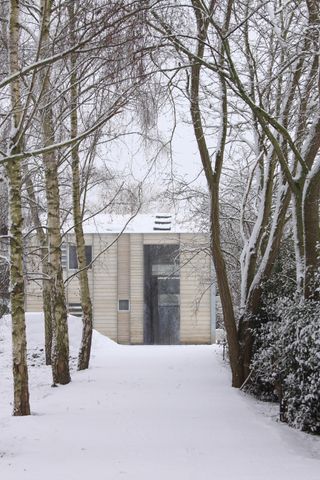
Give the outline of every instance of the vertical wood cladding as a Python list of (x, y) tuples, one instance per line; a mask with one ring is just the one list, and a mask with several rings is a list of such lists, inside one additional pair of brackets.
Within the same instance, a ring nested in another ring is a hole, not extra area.
[(118, 343), (125, 344), (130, 344), (130, 234), (122, 234), (118, 241), (118, 256), (117, 260), (118, 264), (118, 300), (129, 300), (129, 311), (118, 311)]
[[(124, 234), (111, 246), (117, 236), (114, 232), (109, 234), (85, 234), (86, 244), (93, 246), (93, 258), (102, 253), (89, 271), (89, 279), (92, 298), (94, 317), (94, 328), (117, 342), (125, 344), (143, 344), (144, 340), (144, 245), (180, 244), (180, 342), (192, 344), (203, 343), (210, 343), (211, 338), (210, 317), (211, 300), (210, 295), (210, 258), (201, 247), (201, 243), (205, 244), (206, 240), (205, 236), (194, 234), (182, 234), (162, 233), (140, 234), (136, 233)], [(42, 294), (41, 281), (27, 283), (26, 311), (42, 311)], [(75, 276), (67, 286), (66, 296), (69, 303), (80, 303), (79, 281)], [(28, 259), (27, 271), (42, 271), (37, 258), (32, 260), (30, 255)], [(118, 311), (118, 300), (129, 300), (129, 311)], [(66, 264), (64, 273), (66, 279), (72, 272)], [(74, 243), (74, 236), (70, 233), (66, 240)]]
[(130, 323), (130, 344), (143, 344), (143, 323), (144, 309), (143, 286), (144, 280), (143, 257), (143, 234), (130, 234), (130, 291), (131, 295), (130, 300), (131, 300)]

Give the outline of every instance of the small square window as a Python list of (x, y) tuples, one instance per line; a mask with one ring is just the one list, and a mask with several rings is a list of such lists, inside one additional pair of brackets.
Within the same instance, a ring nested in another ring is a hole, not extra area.
[(68, 310), (69, 314), (74, 316), (81, 317), (82, 317), (82, 308), (81, 303), (69, 303), (68, 306)]
[(125, 299), (120, 299), (122, 300), (119, 300), (118, 306), (118, 310), (121, 311), (129, 311), (129, 300)]

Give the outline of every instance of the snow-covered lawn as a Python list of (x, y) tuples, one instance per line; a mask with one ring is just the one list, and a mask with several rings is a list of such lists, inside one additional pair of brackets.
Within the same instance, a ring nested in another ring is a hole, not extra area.
[[(256, 402), (230, 387), (228, 371), (223, 364), (219, 347), (207, 346), (150, 347), (142, 346), (134, 347), (117, 345), (99, 334), (94, 334), (92, 367), (86, 372), (73, 372), (73, 380), (70, 385), (51, 388), (51, 369), (43, 366), (42, 323), (40, 315), (33, 315), (28, 318), (31, 402), (32, 416), (19, 418), (11, 416), (10, 327), (8, 318), (0, 320), (0, 480), (110, 480), (126, 478), (132, 480), (225, 480), (320, 480), (320, 439), (291, 429), (276, 422), (276, 412), (269, 406)], [(79, 319), (70, 318), (71, 355), (74, 368), (80, 333)]]

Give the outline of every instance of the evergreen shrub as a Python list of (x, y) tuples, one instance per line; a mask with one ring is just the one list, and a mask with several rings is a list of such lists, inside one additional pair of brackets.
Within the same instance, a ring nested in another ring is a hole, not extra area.
[(268, 302), (267, 308), (269, 320), (259, 326), (256, 332), (255, 352), (252, 364), (252, 377), (251, 388), (253, 393), (266, 400), (277, 398), (283, 406), (282, 419), (295, 428), (314, 433), (320, 433), (320, 302), (312, 300), (306, 300), (299, 302), (293, 299), (284, 298), (273, 302)]

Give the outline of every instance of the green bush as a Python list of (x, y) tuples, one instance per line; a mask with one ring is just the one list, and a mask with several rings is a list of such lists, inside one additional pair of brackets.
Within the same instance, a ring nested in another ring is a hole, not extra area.
[(274, 396), (283, 402), (283, 419), (290, 425), (302, 430), (316, 433), (320, 433), (320, 302), (310, 300), (301, 302), (290, 299), (282, 299), (267, 307), (272, 319), (259, 327), (256, 333), (256, 348), (252, 364), (253, 374), (252, 391), (261, 398), (270, 399)]

